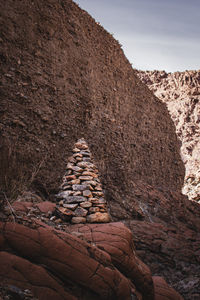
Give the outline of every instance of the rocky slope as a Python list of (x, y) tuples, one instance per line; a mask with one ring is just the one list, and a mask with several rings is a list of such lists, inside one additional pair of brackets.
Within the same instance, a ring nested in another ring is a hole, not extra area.
[[(123, 53), (117, 41), (89, 16), (70, 0), (24, 1), (9, 0), (4, 3), (0, 2), (1, 24), (0, 52), (1, 62), (0, 150), (1, 180), (0, 191), (2, 211), (0, 215), (1, 223), (0, 238), (1, 284), (0, 291), (20, 294), (27, 298), (27, 288), (36, 298), (43, 299), (131, 299), (181, 299), (182, 297), (169, 287), (161, 276), (187, 299), (198, 299), (200, 294), (199, 273), (199, 250), (200, 208), (198, 203), (190, 201), (180, 193), (184, 178), (184, 166), (179, 153), (180, 144), (176, 136), (175, 127), (166, 108), (138, 78)], [(58, 220), (54, 218), (58, 203), (56, 197), (65, 172), (68, 157), (73, 154), (73, 145), (82, 136), (87, 141), (101, 176), (100, 177), (112, 222), (107, 224), (70, 225), (66, 220)], [(145, 264), (139, 259), (138, 255), (144, 260)], [(33, 271), (27, 273), (27, 268)]]
[(167, 104), (168, 109), (176, 127), (176, 132), (182, 143), (181, 149), (181, 153), (186, 169), (184, 186), (183, 191), (191, 200), (200, 201), (200, 70), (198, 71), (187, 71), (183, 72), (167, 73), (163, 71), (146, 71), (148, 72), (139, 71), (138, 74), (142, 81), (148, 85), (148, 86), (160, 100)]

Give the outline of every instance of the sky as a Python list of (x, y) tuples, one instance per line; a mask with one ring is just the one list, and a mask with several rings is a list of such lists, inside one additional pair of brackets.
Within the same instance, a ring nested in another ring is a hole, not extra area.
[(119, 41), (126, 56), (134, 68), (142, 70), (163, 70), (170, 72), (200, 69), (200, 0), (74, 0), (79, 6), (87, 12)]

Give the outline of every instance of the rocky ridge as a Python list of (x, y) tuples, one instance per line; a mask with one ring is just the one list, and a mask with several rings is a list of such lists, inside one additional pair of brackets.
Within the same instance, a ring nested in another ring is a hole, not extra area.
[(168, 109), (176, 127), (177, 135), (182, 142), (181, 151), (182, 158), (184, 162), (186, 170), (183, 191), (191, 200), (200, 201), (200, 70), (196, 71), (187, 71), (183, 72), (167, 73), (164, 71), (137, 71), (137, 73), (140, 78), (154, 93), (161, 101), (167, 104)]

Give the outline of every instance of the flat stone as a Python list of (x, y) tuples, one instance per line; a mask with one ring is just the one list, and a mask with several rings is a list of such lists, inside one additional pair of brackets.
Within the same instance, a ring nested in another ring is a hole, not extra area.
[(74, 155), (73, 153), (73, 158), (80, 157), (81, 157), (82, 159), (83, 155), (79, 153), (75, 153)]
[(96, 207), (90, 207), (89, 212), (91, 213), (95, 213), (100, 211), (100, 208)]
[(69, 196), (65, 198), (65, 203), (78, 203), (82, 202), (87, 201), (87, 198), (80, 196)]
[[(67, 169), (72, 169), (74, 165), (72, 163), (68, 163), (67, 165)], [(70, 160), (70, 159), (69, 158), (69, 160)]]
[(82, 195), (81, 191), (75, 191), (77, 192), (73, 191), (73, 195), (75, 196), (79, 196)]
[(92, 157), (91, 156), (91, 155), (90, 151), (85, 151), (81, 150), (80, 153), (81, 154), (84, 156)]
[(92, 172), (86, 171), (85, 171), (81, 174), (84, 176), (93, 176), (91, 177), (96, 178), (99, 176), (97, 174)]
[(69, 196), (72, 195), (72, 191), (62, 191), (64, 192), (60, 192), (60, 193), (56, 195), (57, 198), (64, 199)]
[(96, 196), (100, 196), (100, 197), (104, 195), (103, 192), (93, 192), (93, 195)]
[(88, 215), (87, 218), (87, 222), (90, 223), (106, 223), (110, 222), (110, 217), (108, 213), (104, 213), (96, 212), (96, 213)]
[(62, 188), (64, 191), (67, 190), (71, 189), (71, 185), (67, 184), (68, 185), (64, 185)]
[(78, 172), (82, 172), (83, 170), (83, 169), (77, 166), (72, 167), (72, 170)]
[(81, 207), (77, 207), (75, 211), (74, 212), (75, 216), (78, 217), (85, 217), (88, 213), (89, 212), (85, 209)]
[(86, 223), (86, 218), (84, 217), (74, 217), (71, 219), (71, 223), (74, 224)]
[(76, 148), (74, 148), (73, 151), (75, 153), (80, 152), (80, 149)]
[(91, 187), (88, 185), (83, 185), (85, 184), (81, 185), (76, 185), (76, 184), (72, 186), (73, 190), (76, 191), (82, 191), (87, 190)]
[(82, 161), (83, 160), (85, 162), (91, 162), (91, 159), (88, 157), (83, 157)]
[(65, 204), (64, 202), (63, 207), (65, 208), (72, 209), (70, 210), (75, 210), (78, 206), (78, 204)]
[(80, 206), (84, 208), (91, 208), (92, 204), (90, 201), (88, 201), (80, 203)]
[(89, 168), (93, 167), (94, 169), (94, 165), (92, 163), (85, 161), (81, 161), (83, 162), (79, 162), (77, 165), (82, 168)]
[(92, 194), (90, 190), (84, 190), (83, 192), (83, 196), (86, 197), (92, 197)]
[(101, 185), (97, 184), (99, 185), (95, 186), (95, 190), (98, 191), (102, 191), (102, 189)]
[(45, 201), (40, 203), (35, 204), (35, 205), (41, 212), (47, 214), (45, 213), (51, 212), (51, 213), (55, 210), (56, 204), (49, 201)]
[(84, 150), (88, 149), (88, 147), (86, 143), (84, 142), (77, 142), (75, 145), (75, 147), (79, 149)]
[(68, 181), (77, 179), (76, 178), (76, 176), (74, 175), (68, 175), (70, 176), (66, 176), (66, 180)]
[(101, 208), (106, 209), (106, 208), (105, 204), (99, 204), (95, 203), (94, 206), (97, 207)]
[(94, 178), (90, 176), (80, 176), (79, 179), (82, 180), (87, 180), (85, 181), (91, 180)]
[(98, 182), (94, 180), (89, 180), (91, 181), (85, 181), (84, 183), (88, 185), (96, 186), (98, 183)]
[(93, 200), (94, 203), (102, 204), (106, 204), (106, 200), (103, 198), (96, 199), (95, 197), (96, 201)]
[(80, 161), (84, 160), (84, 158), (78, 157), (76, 157), (76, 161), (78, 162), (82, 162)]
[(70, 183), (70, 184), (75, 185), (79, 185), (80, 183), (80, 179), (74, 179), (76, 180), (72, 180)]

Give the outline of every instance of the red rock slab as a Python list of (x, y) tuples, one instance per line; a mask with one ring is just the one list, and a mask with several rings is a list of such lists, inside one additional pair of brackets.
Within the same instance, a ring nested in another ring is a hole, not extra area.
[(53, 212), (55, 210), (56, 204), (52, 202), (48, 201), (43, 201), (45, 202), (37, 203), (35, 206), (42, 212), (40, 213), (44, 213)]
[(89, 224), (85, 225), (81, 224), (70, 227), (74, 235), (78, 230), (78, 233), (81, 233), (85, 239), (89, 241), (94, 243), (101, 249), (106, 252), (111, 256), (112, 262), (120, 271), (132, 280), (138, 291), (140, 291), (143, 296), (143, 299), (154, 299), (154, 291), (152, 278), (151, 273), (147, 265), (146, 265), (138, 258), (136, 254), (135, 249), (133, 242), (133, 237), (131, 232), (123, 223), (117, 222), (118, 223), (100, 224)]
[(97, 295), (97, 298), (108, 299), (122, 299), (127, 300), (131, 299), (131, 282), (126, 278), (115, 268), (111, 262), (110, 256), (96, 247), (85, 242), (69, 234), (62, 232), (58, 232), (47, 226), (39, 226), (34, 229), (18, 224), (9, 222), (8, 224), (0, 223), (0, 233), (5, 238), (1, 240), (1, 249), (3, 250), (7, 249), (8, 245), (10, 250), (27, 259), (33, 263), (42, 265), (47, 269), (49, 273), (54, 275), (65, 284), (70, 280), (75, 284), (79, 286), (82, 286)]
[(34, 203), (25, 201), (23, 202), (16, 201), (12, 204), (12, 208), (16, 211), (18, 211), (22, 212), (27, 213), (29, 209), (30, 208), (34, 205), (32, 204)]
[(153, 276), (154, 287), (155, 293), (155, 300), (183, 300), (182, 296), (173, 289), (174, 288), (169, 287), (165, 280), (161, 277), (157, 276)]
[(66, 299), (71, 300), (76, 300), (77, 298), (72, 295), (65, 290), (63, 286), (58, 283), (53, 277), (49, 275), (45, 269), (32, 263), (25, 259), (9, 253), (1, 251), (0, 254), (0, 274), (1, 284), (11, 284), (24, 289), (24, 288), (31, 289), (34, 295), (40, 299), (45, 300), (62, 300)]

